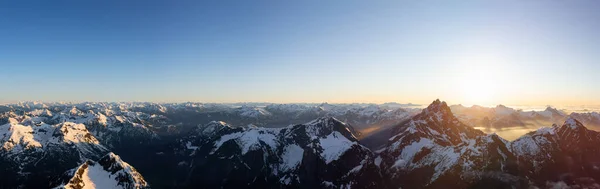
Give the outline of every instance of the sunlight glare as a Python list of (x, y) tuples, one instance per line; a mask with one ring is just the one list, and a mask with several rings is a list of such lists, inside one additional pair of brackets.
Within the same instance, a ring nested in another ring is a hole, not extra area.
[(498, 102), (499, 95), (507, 86), (511, 81), (511, 80), (500, 65), (498, 57), (488, 56), (478, 56), (476, 57), (471, 57), (465, 61), (465, 65), (462, 69), (460, 78), (458, 82), (461, 90), (461, 94), (464, 103), (472, 105), (480, 105), (489, 106)]

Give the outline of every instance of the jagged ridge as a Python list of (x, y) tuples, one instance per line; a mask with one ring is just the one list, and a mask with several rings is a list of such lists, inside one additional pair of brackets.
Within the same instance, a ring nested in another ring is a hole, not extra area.
[(91, 160), (87, 160), (83, 164), (72, 170), (68, 171), (63, 179), (66, 183), (56, 188), (72, 189), (91, 188), (113, 188), (134, 189), (149, 188), (148, 184), (140, 174), (130, 165), (120, 159), (120, 157), (111, 152), (96, 162)]

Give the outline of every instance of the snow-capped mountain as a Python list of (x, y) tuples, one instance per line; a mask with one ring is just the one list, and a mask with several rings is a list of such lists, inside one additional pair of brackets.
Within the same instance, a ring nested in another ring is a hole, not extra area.
[(24, 116), (16, 118), (9, 118), (9, 123), (0, 126), (0, 141), (2, 144), (0, 151), (0, 167), (1, 173), (9, 182), (1, 182), (0, 187), (12, 188), (16, 186), (30, 188), (41, 188), (48, 187), (52, 180), (51, 176), (59, 174), (87, 159), (99, 159), (102, 155), (107, 153), (108, 149), (100, 144), (98, 140), (91, 134), (87, 130), (84, 125), (70, 122), (65, 122), (54, 125), (49, 125), (42, 122), (35, 122), (29, 117)]
[(74, 189), (87, 188), (91, 189), (95, 188), (102, 189), (135, 189), (150, 188), (148, 183), (144, 179), (142, 175), (136, 171), (137, 170), (125, 162), (121, 160), (121, 158), (113, 153), (109, 153), (97, 161), (87, 160), (82, 164), (66, 173), (62, 179), (65, 182), (57, 188), (65, 189)]
[(562, 126), (554, 125), (550, 128), (543, 128), (528, 134), (512, 142), (511, 146), (515, 155), (519, 161), (520, 173), (531, 179), (536, 185), (541, 186), (548, 185), (554, 182), (560, 182), (574, 187), (587, 188), (597, 188), (600, 177), (600, 146), (600, 133), (588, 129), (580, 122), (573, 118), (568, 118)]
[(106, 148), (99, 144), (98, 140), (88, 132), (84, 125), (70, 122), (66, 122), (55, 125), (50, 125), (43, 123), (33, 126), (29, 125), (29, 126), (22, 125), (16, 120), (11, 118), (10, 123), (0, 126), (0, 135), (4, 136), (0, 140), (2, 143), (2, 149), (12, 155), (17, 155), (23, 152), (41, 152), (45, 150), (51, 149), (57, 146), (68, 146), (79, 151), (82, 156), (92, 156), (99, 152), (108, 150)]
[[(586, 129), (580, 122), (573, 118), (568, 118), (562, 126), (555, 125), (551, 128), (543, 128), (527, 134), (512, 142), (507, 141), (494, 134), (486, 134), (463, 124), (452, 113), (447, 105), (443, 102), (436, 100), (420, 114), (414, 117), (409, 121), (396, 127), (395, 134), (384, 148), (378, 151), (378, 160), (383, 168), (383, 175), (391, 175), (386, 178), (391, 187), (416, 188), (438, 188), (442, 187), (459, 188), (483, 188), (488, 187), (511, 188), (526, 188), (533, 187), (550, 188), (556, 186), (563, 186), (585, 188), (594, 188), (598, 186), (600, 150), (600, 133)], [(552, 116), (558, 115), (554, 112)]]
[[(88, 155), (75, 156), (67, 161), (53, 172), (62, 171), (67, 167), (71, 168), (87, 159), (97, 160), (100, 155), (110, 151), (117, 153), (150, 179), (155, 182), (157, 187), (171, 186), (176, 178), (163, 176), (164, 172), (156, 171), (156, 166), (165, 171), (172, 171), (174, 176), (183, 166), (170, 167), (172, 162), (185, 164), (189, 163), (189, 155), (174, 154), (169, 152), (175, 143), (179, 144), (181, 139), (193, 139), (188, 134), (190, 130), (195, 130), (197, 125), (203, 125), (213, 120), (224, 120), (239, 127), (228, 126), (224, 131), (244, 129), (253, 132), (263, 128), (253, 128), (259, 126), (281, 127), (285, 125), (294, 125), (316, 119), (325, 116), (335, 117), (365, 126), (372, 124), (386, 124), (390, 125), (408, 118), (414, 114), (414, 110), (406, 110), (398, 108), (389, 108), (375, 105), (355, 104), (324, 104), (320, 105), (302, 104), (272, 104), (265, 106), (258, 104), (242, 104), (240, 105), (191, 103), (173, 104), (137, 103), (37, 103), (10, 104), (0, 107), (0, 124), (7, 125), (7, 132), (12, 127), (21, 129), (8, 136), (5, 141), (6, 147), (14, 150), (38, 148), (45, 145), (49, 139), (43, 133), (53, 133), (47, 128), (62, 127), (74, 127), (78, 129), (86, 129), (86, 133), (81, 136), (90, 136), (96, 139), (92, 143), (104, 149), (99, 153), (88, 153), (84, 143), (77, 143), (73, 146), (82, 146), (79, 151)], [(199, 132), (206, 134), (224, 132), (217, 127), (208, 126)], [(23, 159), (33, 163), (38, 159), (30, 155), (23, 155)], [(12, 162), (16, 168), (7, 169), (6, 174), (20, 170), (18, 163)], [(353, 137), (360, 136), (359, 132), (352, 130)], [(357, 144), (358, 140), (354, 137), (352, 144)], [(30, 132), (39, 133), (34, 136), (29, 136)], [(324, 184), (340, 182), (332, 180)], [(191, 143), (186, 148), (195, 148)], [(11, 127), (9, 123), (19, 123)], [(212, 122), (213, 126), (222, 123)], [(11, 159), (6, 152), (7, 160)]]
[[(92, 177), (104, 175), (96, 170), (104, 166), (119, 182), (125, 182), (126, 178), (117, 173), (118, 169), (135, 170), (127, 164), (122, 163), (119, 157), (111, 153), (103, 158), (111, 149), (104, 146), (102, 140), (109, 141), (105, 133), (100, 134), (97, 130), (95, 134), (87, 129), (97, 129), (95, 126), (105, 127), (108, 131), (115, 132), (126, 130), (127, 126), (114, 124), (126, 122), (130, 117), (113, 115), (107, 112), (109, 116), (89, 110), (85, 113), (76, 106), (60, 108), (53, 111), (46, 109), (39, 109), (15, 113), (14, 111), (4, 113), (1, 117), (6, 123), (0, 126), (0, 142), (2, 146), (0, 150), (0, 175), (7, 180), (0, 183), (0, 188), (49, 188), (57, 185), (58, 175), (81, 164), (78, 172), (88, 174)], [(114, 188), (99, 183), (95, 183), (96, 188)], [(64, 188), (79, 188), (84, 185), (68, 185)], [(117, 167), (107, 167), (109, 160)], [(93, 184), (88, 184), (85, 188), (90, 188)], [(78, 181), (74, 177), (73, 182)], [(144, 180), (143, 186), (147, 185)], [(48, 106), (42, 106), (52, 108)]]
[[(405, 120), (419, 112), (415, 109), (406, 109), (394, 106), (370, 104), (271, 104), (264, 106), (258, 106), (254, 104), (244, 104), (240, 107), (235, 104), (189, 103), (174, 104), (141, 103), (89, 103), (76, 104), (64, 103), (30, 103), (10, 104), (3, 107), (10, 111), (1, 113), (13, 113), (19, 115), (27, 115), (31, 117), (37, 117), (47, 123), (52, 124), (67, 122), (81, 123), (86, 125), (95, 136), (119, 133), (121, 128), (133, 128), (142, 133), (151, 134), (147, 131), (159, 132), (157, 134), (168, 134), (167, 130), (172, 129), (171, 126), (179, 125), (185, 128), (174, 129), (184, 133), (189, 128), (215, 120), (223, 120), (234, 125), (247, 125), (251, 124), (266, 127), (282, 127), (287, 125), (304, 123), (322, 116), (331, 116), (348, 123), (359, 129), (366, 128), (374, 125), (381, 126), (395, 125), (399, 121)], [(110, 146), (110, 142), (105, 144)]]
[(514, 171), (514, 158), (511, 154), (507, 141), (494, 134), (488, 135), (462, 123), (453, 115), (446, 103), (437, 100), (409, 121), (396, 127), (394, 136), (390, 138), (386, 147), (378, 151), (380, 166), (384, 168), (384, 175), (389, 175), (386, 178), (391, 185), (406, 188), (438, 188), (442, 187), (463, 188), (476, 185), (480, 181), (484, 179), (496, 179), (510, 185), (519, 185), (520, 179), (514, 179), (509, 175), (504, 174), (503, 170), (509, 172)]
[(326, 188), (334, 186), (342, 186), (362, 188), (376, 187), (380, 182), (380, 176), (371, 151), (360, 144), (354, 135), (352, 127), (331, 117), (323, 117), (304, 124), (294, 125), (282, 128), (239, 127), (235, 128), (223, 122), (212, 122), (204, 126), (200, 126), (192, 136), (182, 141), (182, 148), (189, 151), (189, 159), (179, 164), (190, 166), (186, 181), (186, 187), (231, 188), (247, 187), (254, 188), (279, 188), (283, 187), (295, 188), (299, 187), (318, 188)]
[(257, 107), (247, 106), (242, 106), (242, 107), (235, 109), (235, 112), (239, 114), (240, 116), (250, 118), (254, 118), (258, 119), (259, 118), (271, 116), (271, 113), (262, 108)]
[[(107, 147), (112, 151), (124, 151), (133, 146), (137, 146), (149, 144), (158, 139), (158, 135), (153, 130), (153, 126), (157, 124), (165, 124), (168, 119), (164, 116), (139, 112), (132, 112), (122, 108), (121, 104), (108, 104), (100, 103), (96, 104), (88, 103), (83, 104), (71, 105), (50, 105), (43, 109), (28, 110), (23, 107), (20, 109), (17, 107), (13, 110), (0, 115), (0, 120), (11, 123), (17, 122), (22, 125), (26, 126), (25, 129), (31, 129), (35, 131), (39, 130), (43, 133), (54, 127), (72, 127), (77, 130), (85, 129), (86, 133), (95, 138), (95, 142)], [(39, 138), (44, 140), (49, 137), (44, 136)], [(36, 145), (34, 142), (30, 145)]]

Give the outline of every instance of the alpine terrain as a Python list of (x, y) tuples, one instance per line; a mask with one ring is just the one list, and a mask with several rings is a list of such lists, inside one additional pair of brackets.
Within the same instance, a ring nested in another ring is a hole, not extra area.
[[(586, 128), (585, 124), (597, 123), (597, 113), (568, 113), (552, 108), (541, 111), (524, 112), (499, 105), (495, 108), (451, 106), (440, 100), (436, 100), (424, 109), (397, 106), (365, 104), (221, 104), (184, 103), (180, 104), (134, 103), (20, 103), (0, 106), (0, 174), (3, 178), (0, 188), (491, 188), (600, 188), (600, 133)], [(477, 129), (484, 123), (491, 127), (511, 127), (526, 120), (561, 123), (535, 130), (511, 141), (506, 140), (494, 133), (487, 133)]]

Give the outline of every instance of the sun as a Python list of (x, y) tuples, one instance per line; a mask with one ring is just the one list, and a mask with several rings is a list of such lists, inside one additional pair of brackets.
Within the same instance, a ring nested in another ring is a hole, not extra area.
[(461, 66), (461, 70), (459, 72), (458, 83), (460, 90), (460, 94), (462, 99), (461, 103), (471, 105), (493, 106), (504, 93), (503, 89), (511, 85), (512, 80), (503, 67), (496, 59), (489, 57), (478, 57), (468, 60), (465, 65)]
[(494, 78), (493, 74), (486, 70), (471, 70), (473, 71), (466, 72), (461, 82), (461, 92), (464, 99), (464, 103), (474, 105), (490, 105), (494, 102), (498, 81)]

